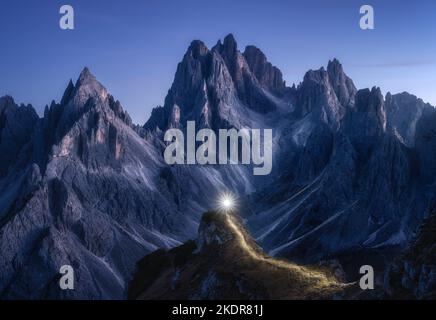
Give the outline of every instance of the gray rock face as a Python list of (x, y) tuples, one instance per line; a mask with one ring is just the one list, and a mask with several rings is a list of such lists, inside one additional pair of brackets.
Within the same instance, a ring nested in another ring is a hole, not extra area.
[[(156, 108), (152, 111), (152, 115), (144, 127), (148, 130), (153, 130), (157, 128), (164, 130), (170, 127), (179, 127), (184, 126), (187, 120), (196, 120), (197, 127), (220, 128), (249, 126), (253, 127), (254, 117), (251, 112), (267, 113), (275, 110), (282, 102), (279, 97), (283, 95), (285, 87), (279, 70), (271, 65), (260, 50), (247, 49), (246, 55), (242, 54), (237, 48), (236, 42), (232, 35), (228, 35), (223, 43), (219, 42), (210, 51), (202, 42), (197, 40), (192, 42), (181, 63), (179, 63), (173, 84), (165, 100), (164, 106)], [(251, 63), (247, 62), (246, 57)]]
[(429, 215), (424, 221), (418, 230), (415, 237), (410, 247), (391, 265), (386, 274), (385, 279), (385, 288), (387, 293), (391, 298), (398, 299), (436, 299), (436, 216), (434, 202), (429, 210)]
[[(38, 121), (29, 150), (31, 159), (26, 169), (18, 171), (0, 181), (0, 249), (2, 253), (0, 261), (0, 293), (3, 298), (82, 298), (91, 299), (122, 298), (125, 294), (126, 282), (134, 270), (135, 262), (145, 254), (159, 247), (172, 247), (190, 238), (196, 233), (199, 217), (210, 197), (204, 191), (212, 192), (216, 186), (205, 188), (209, 184), (207, 171), (201, 176), (193, 170), (182, 170), (169, 168), (164, 164), (160, 149), (138, 136), (131, 126), (128, 115), (85, 68), (73, 89), (70, 84), (62, 100), (63, 104), (52, 104), (46, 111), (44, 118)], [(76, 273), (77, 285), (75, 291), (61, 291), (58, 286), (59, 268), (63, 265), (71, 265)], [(217, 182), (221, 181), (220, 172), (215, 172), (210, 178)], [(237, 177), (229, 173), (225, 179), (229, 182)], [(190, 201), (182, 195), (194, 192)]]
[(283, 94), (284, 90), (286, 89), (286, 85), (283, 79), (281, 71), (268, 62), (266, 57), (261, 50), (254, 46), (247, 46), (244, 51), (243, 55), (246, 60), (248, 65), (259, 82), (262, 86), (268, 90), (277, 94)]
[(341, 64), (337, 59), (334, 59), (328, 63), (327, 70), (330, 82), (341, 105), (343, 106), (354, 105), (354, 98), (357, 92), (353, 82), (345, 73)]
[(29, 140), (33, 131), (34, 127), (37, 123), (38, 117), (35, 111), (31, 105), (23, 106), (25, 105), (17, 106), (11, 96), (6, 96), (0, 98), (0, 169), (0, 178), (5, 175), (6, 175), (11, 166), (16, 162), (20, 152)]
[(419, 172), (425, 184), (430, 184), (435, 181), (436, 175), (436, 164), (434, 160), (436, 155), (436, 110), (432, 107), (424, 109), (423, 113), (416, 125), (416, 133), (415, 140), (416, 150), (420, 166), (419, 167)]
[(339, 100), (331, 81), (336, 82), (335, 78), (331, 80), (328, 72), (322, 67), (321, 69), (308, 71), (305, 75), (303, 81), (297, 88), (296, 116), (300, 118), (312, 113), (317, 118), (321, 121), (328, 124), (333, 128), (337, 128), (341, 119), (345, 116), (346, 106), (342, 105)]
[(389, 93), (386, 96), (386, 100), (385, 104), (387, 117), (387, 127), (390, 132), (398, 137), (407, 147), (415, 147), (415, 140), (416, 126), (423, 112), (427, 108), (432, 108), (429, 104), (425, 104), (424, 102), (413, 95), (408, 94), (407, 91), (399, 94), (393, 95)]
[[(433, 185), (436, 174), (434, 139), (435, 110), (406, 94), (383, 97), (379, 88), (357, 90), (337, 60), (330, 61), (327, 68), (308, 72), (298, 87), (287, 88), (278, 69), (272, 66), (257, 48), (248, 46), (243, 55), (238, 49), (235, 39), (230, 35), (209, 50), (201, 41), (193, 41), (179, 65), (172, 85), (162, 107), (156, 108), (143, 128), (133, 125), (128, 114), (85, 67), (75, 85), (71, 80), (59, 104), (53, 101), (45, 110), (43, 118), (39, 119), (31, 107), (17, 107), (9, 97), (0, 99), (0, 151), (11, 156), (0, 158), (0, 298), (63, 298), (88, 299), (121, 298), (126, 297), (126, 285), (134, 272), (136, 261), (156, 248), (170, 248), (196, 236), (201, 213), (211, 209), (220, 193), (231, 190), (247, 208), (247, 225), (262, 246), (272, 254), (311, 263), (351, 252), (403, 247), (423, 218), (428, 202), (436, 194)], [(187, 120), (196, 120), (196, 128), (273, 128), (273, 172), (269, 176), (254, 179), (250, 166), (167, 166), (163, 160), (162, 132), (171, 127), (183, 128)], [(75, 291), (58, 290), (59, 267), (67, 264), (74, 267), (77, 281)], [(199, 236), (206, 242), (215, 240)]]
[[(392, 100), (385, 102), (379, 88), (367, 89), (356, 91), (351, 81), (347, 78), (338, 62), (333, 60), (326, 70), (309, 71), (296, 91), (297, 99), (294, 114), (296, 118), (282, 130), (276, 161), (285, 165), (280, 166), (280, 173), (272, 182), (251, 195), (253, 215), (248, 218), (248, 226), (259, 242), (273, 255), (286, 257), (304, 263), (313, 263), (330, 257), (344, 257), (358, 249), (362, 252), (361, 256), (365, 257), (365, 251), (378, 250), (405, 246), (425, 213), (426, 206), (434, 191), (427, 187), (428, 194), (423, 194), (423, 171), (427, 177), (432, 176), (434, 159), (431, 155), (431, 138), (433, 107), (429, 108), (416, 124), (416, 149), (410, 150), (403, 140), (389, 128), (388, 119), (393, 119)], [(415, 133), (408, 138), (415, 139)], [(401, 106), (407, 107), (404, 101)]]
[(356, 95), (355, 100), (356, 100), (354, 108), (351, 109), (344, 121), (344, 126), (347, 133), (351, 140), (363, 155), (368, 154), (372, 146), (377, 146), (381, 138), (384, 134), (386, 130), (386, 114), (383, 97), (379, 88), (371, 88), (371, 90), (367, 89), (359, 90)]

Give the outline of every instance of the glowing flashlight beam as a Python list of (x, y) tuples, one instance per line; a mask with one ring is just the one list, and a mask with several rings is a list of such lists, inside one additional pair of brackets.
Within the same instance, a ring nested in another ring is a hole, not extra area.
[(235, 209), (236, 205), (236, 200), (233, 194), (229, 193), (224, 193), (219, 197), (217, 205), (219, 211), (222, 212), (226, 213), (231, 211)]

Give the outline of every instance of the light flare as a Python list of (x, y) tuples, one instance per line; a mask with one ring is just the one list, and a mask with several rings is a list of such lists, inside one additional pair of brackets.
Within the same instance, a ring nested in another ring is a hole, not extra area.
[(226, 213), (234, 211), (237, 205), (236, 197), (231, 193), (229, 192), (224, 192), (226, 193), (222, 193), (218, 199), (217, 204), (218, 211), (223, 212), (221, 213)]

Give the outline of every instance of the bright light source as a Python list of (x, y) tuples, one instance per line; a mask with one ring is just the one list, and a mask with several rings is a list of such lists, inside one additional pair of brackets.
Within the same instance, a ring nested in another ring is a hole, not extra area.
[(230, 209), (231, 208), (233, 204), (231, 200), (232, 199), (226, 198), (222, 200), (224, 201), (222, 202), (223, 206)]
[(234, 196), (230, 193), (223, 193), (219, 198), (217, 205), (220, 212), (228, 212), (234, 210), (236, 206), (236, 201)]

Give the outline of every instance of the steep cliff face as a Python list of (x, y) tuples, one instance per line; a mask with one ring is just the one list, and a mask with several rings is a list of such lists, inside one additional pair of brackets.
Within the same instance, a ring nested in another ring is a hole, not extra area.
[(17, 159), (21, 157), (20, 153), (25, 145), (29, 140), (33, 131), (34, 127), (37, 123), (38, 117), (35, 111), (31, 105), (23, 106), (25, 105), (18, 106), (10, 96), (6, 96), (0, 98), (0, 170), (0, 178), (6, 175), (13, 165), (17, 163)]
[[(85, 68), (75, 86), (69, 85), (60, 104), (53, 103), (46, 111), (43, 119), (39, 120), (27, 147), (32, 161), (23, 169), (9, 175), (2, 180), (0, 247), (2, 253), (0, 261), (0, 291), (3, 298), (120, 298), (124, 296), (126, 279), (132, 274), (135, 262), (146, 253), (159, 247), (172, 247), (194, 235), (197, 227), (196, 209), (201, 211), (202, 205), (208, 198), (203, 192), (207, 177), (186, 184), (181, 181), (190, 180), (191, 171), (178, 172), (169, 168), (164, 164), (160, 150), (145, 140), (140, 138), (132, 128), (130, 118), (89, 71)], [(72, 292), (60, 290), (56, 279), (61, 265), (72, 265), (81, 284)], [(182, 195), (197, 190), (192, 202)]]
[(354, 100), (357, 90), (353, 82), (345, 73), (342, 64), (336, 59), (332, 59), (334, 60), (329, 61), (327, 68), (327, 73), (331, 84), (335, 92), (337, 98), (339, 102), (342, 106), (349, 106), (354, 104)]
[[(435, 195), (433, 184), (436, 177), (434, 136), (435, 110), (407, 94), (383, 96), (379, 88), (357, 90), (337, 59), (328, 62), (327, 68), (308, 71), (299, 87), (286, 88), (280, 71), (271, 65), (259, 49), (249, 45), (241, 54), (233, 37), (229, 35), (209, 50), (202, 41), (193, 41), (178, 66), (174, 81), (162, 107), (155, 108), (144, 127), (135, 126), (122, 106), (85, 67), (75, 83), (69, 82), (61, 101), (46, 107), (43, 118), (39, 119), (31, 107), (18, 106), (8, 97), (0, 99), (0, 248), (0, 298), (123, 298), (138, 259), (158, 248), (174, 247), (196, 236), (201, 214), (215, 205), (218, 194), (232, 191), (246, 207), (247, 226), (261, 246), (270, 253), (304, 263), (312, 263), (336, 257), (347, 257), (356, 252), (365, 261), (367, 251), (398, 250), (406, 244), (423, 218), (428, 203)], [(163, 132), (169, 128), (184, 128), (187, 120), (195, 120), (197, 128), (273, 128), (273, 171), (269, 176), (253, 178), (250, 166), (168, 166), (163, 159)], [(58, 286), (59, 268), (66, 263), (74, 267), (79, 284), (74, 291), (61, 291)]]
[(247, 46), (244, 51), (243, 55), (250, 69), (258, 81), (261, 86), (270, 91), (278, 95), (282, 95), (286, 89), (286, 85), (283, 79), (281, 71), (276, 67), (271, 64), (267, 59), (263, 52), (258, 48), (254, 46)]
[(416, 125), (416, 136), (415, 140), (416, 150), (420, 165), (419, 170), (420, 176), (425, 184), (430, 185), (436, 180), (436, 164), (434, 160), (436, 155), (436, 110), (432, 107), (428, 108), (424, 109), (423, 113)]
[(402, 143), (411, 148), (415, 147), (416, 127), (418, 122), (425, 109), (433, 109), (430, 105), (425, 103), (417, 97), (406, 92), (393, 95), (389, 93), (386, 94), (386, 102), (385, 102), (387, 118), (387, 129), (399, 139)]
[[(417, 123), (416, 128), (417, 149), (411, 149), (404, 139), (393, 133), (392, 128), (396, 126), (392, 113), (392, 97), (386, 103), (379, 88), (365, 89), (357, 91), (337, 60), (332, 60), (326, 70), (309, 71), (296, 91), (297, 99), (295, 106), (294, 118), (282, 132), (279, 139), (281, 148), (275, 155), (281, 174), (269, 184), (256, 190), (251, 196), (254, 214), (248, 218), (248, 225), (258, 241), (273, 255), (289, 257), (303, 263), (311, 263), (331, 257), (343, 256), (356, 250), (369, 251), (390, 248), (398, 252), (398, 247), (404, 246), (424, 215), (429, 195), (422, 193), (422, 170), (429, 172), (433, 162), (425, 151), (420, 152), (421, 131), (430, 126), (431, 121), (426, 125), (424, 115)], [(394, 98), (400, 106), (407, 108), (406, 103)], [(435, 191), (429, 188), (429, 194)]]
[(327, 70), (322, 67), (321, 69), (308, 71), (305, 75), (302, 83), (297, 87), (297, 96), (296, 111), (297, 117), (303, 117), (311, 113), (316, 114), (317, 118), (328, 124), (333, 128), (337, 129), (342, 119), (345, 116), (347, 108), (353, 107), (357, 91), (351, 79), (347, 76), (338, 60), (334, 59), (328, 63)]
[(265, 114), (274, 111), (286, 103), (281, 99), (286, 88), (279, 70), (271, 65), (260, 50), (249, 47), (243, 55), (238, 49), (234, 38), (230, 33), (223, 42), (219, 41), (210, 51), (200, 40), (193, 41), (178, 66), (173, 84), (166, 97), (164, 106), (154, 109), (151, 117), (147, 122), (144, 127), (149, 130), (159, 129), (164, 130), (170, 127), (184, 127), (187, 120), (195, 120), (198, 127), (219, 128), (235, 127), (239, 128), (244, 126), (253, 127), (259, 125), (257, 116), (252, 112)]
[(395, 299), (436, 299), (436, 207), (434, 203), (429, 207), (429, 215), (423, 222), (417, 231), (415, 237), (408, 248), (404, 252), (401, 257), (397, 258), (387, 271), (385, 279), (385, 285), (388, 296)]
[[(42, 298), (108, 299), (125, 297), (127, 281), (133, 272), (136, 261), (149, 252), (159, 248), (173, 247), (194, 236), (197, 230), (200, 215), (223, 189), (243, 192), (251, 186), (249, 181), (240, 179), (246, 175), (245, 170), (237, 167), (211, 168), (170, 167), (165, 164), (162, 154), (162, 142), (156, 143), (160, 139), (158, 134), (152, 138), (144, 139), (139, 136), (128, 115), (121, 106), (94, 77), (86, 67), (75, 84), (70, 82), (60, 103), (53, 102), (45, 111), (42, 119), (35, 118), (35, 124), (28, 128), (28, 141), (23, 141), (26, 159), (18, 170), (11, 170), (0, 181), (0, 249), (2, 253), (0, 260), (0, 295), (5, 299), (24, 298)], [(61, 291), (58, 284), (59, 270), (62, 265), (72, 265), (79, 283), (73, 291)], [(6, 133), (0, 142), (7, 141)]]

